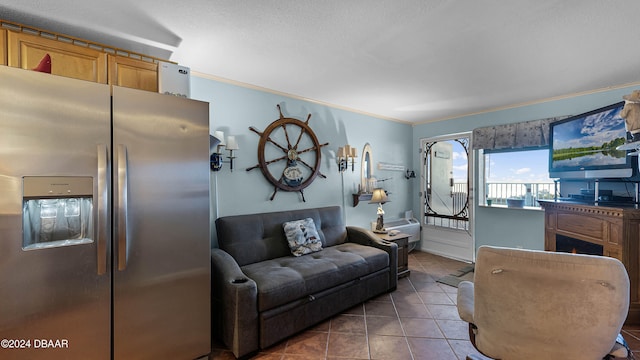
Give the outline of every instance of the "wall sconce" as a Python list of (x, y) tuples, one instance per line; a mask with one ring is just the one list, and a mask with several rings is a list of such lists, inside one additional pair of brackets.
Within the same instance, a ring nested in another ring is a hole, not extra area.
[(216, 151), (211, 155), (210, 159), (211, 171), (221, 171), (223, 162), (223, 154), (221, 148), (224, 147), (229, 151), (228, 161), (230, 165), (230, 170), (233, 171), (233, 161), (236, 157), (233, 154), (233, 150), (238, 150), (239, 148), (238, 144), (236, 140), (235, 136), (228, 136), (225, 143), (224, 135), (224, 131), (215, 131), (213, 136), (220, 141), (217, 146)]
[(352, 173), (354, 170), (355, 159), (357, 156), (357, 149), (348, 145), (343, 146), (345, 147), (339, 147), (338, 150), (337, 159), (339, 167), (339, 172), (345, 172), (348, 166), (349, 160), (350, 158), (351, 160)]
[(382, 208), (382, 204), (389, 202), (386, 191), (381, 188), (375, 188), (373, 191), (371, 200), (368, 202), (371, 204), (376, 203), (378, 204), (377, 213), (377, 218), (376, 227), (373, 231), (374, 233), (385, 234), (388, 232), (384, 227), (384, 218), (383, 220), (384, 211)]

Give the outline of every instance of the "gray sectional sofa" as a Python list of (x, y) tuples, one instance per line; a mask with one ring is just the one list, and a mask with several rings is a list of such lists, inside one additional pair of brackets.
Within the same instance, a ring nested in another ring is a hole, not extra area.
[[(341, 206), (222, 217), (216, 220), (216, 225), (219, 247), (211, 250), (212, 274), (212, 316), (213, 336), (219, 338), (238, 358), (252, 354), (368, 299), (395, 289), (397, 284), (397, 244), (380, 240), (370, 230), (344, 225)], [(323, 248), (301, 256), (294, 256), (283, 227), (286, 222), (312, 218)]]

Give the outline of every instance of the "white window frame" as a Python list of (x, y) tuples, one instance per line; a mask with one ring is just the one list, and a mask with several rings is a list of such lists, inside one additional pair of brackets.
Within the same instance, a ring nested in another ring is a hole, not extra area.
[[(478, 170), (479, 174), (478, 179), (478, 206), (483, 207), (493, 206), (496, 207), (508, 207), (505, 201), (496, 202), (495, 199), (491, 199), (492, 201), (490, 205), (488, 202), (488, 184), (486, 176), (487, 172), (485, 161), (486, 150), (481, 149), (477, 150), (478, 160)], [(534, 193), (538, 193), (538, 189), (548, 190), (552, 195), (558, 193), (559, 189), (559, 183), (556, 181), (547, 183), (535, 182), (512, 183), (513, 185), (522, 184), (525, 186), (525, 193), (523, 196), (526, 203), (524, 207), (526, 209), (542, 210), (540, 206), (537, 202), (535, 196), (531, 196), (529, 200), (527, 193), (530, 189)], [(532, 151), (539, 150), (549, 150), (548, 147), (529, 147), (531, 148), (511, 149), (507, 150), (491, 151), (488, 153), (511, 153)], [(508, 189), (504, 193), (511, 193)], [(548, 199), (552, 200), (553, 198)]]

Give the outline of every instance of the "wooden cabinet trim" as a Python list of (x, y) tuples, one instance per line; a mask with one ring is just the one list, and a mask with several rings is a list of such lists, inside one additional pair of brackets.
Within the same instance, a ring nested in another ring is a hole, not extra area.
[(127, 57), (150, 63), (157, 63), (161, 61), (166, 62), (171, 62), (171, 61), (111, 46), (100, 43), (74, 37), (69, 35), (56, 33), (54, 32), (0, 19), (0, 27), (9, 31), (26, 34), (61, 43), (69, 44), (83, 48), (90, 48), (101, 52), (105, 54), (119, 54), (120, 56)]
[(7, 30), (3, 29), (0, 29), (0, 65), (7, 65), (7, 35)]

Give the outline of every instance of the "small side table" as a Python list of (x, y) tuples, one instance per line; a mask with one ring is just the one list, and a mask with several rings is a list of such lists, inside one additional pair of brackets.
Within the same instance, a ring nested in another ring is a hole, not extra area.
[(398, 246), (398, 277), (410, 275), (410, 271), (408, 265), (408, 242), (410, 235), (403, 233), (399, 233), (392, 235), (388, 234), (376, 234), (380, 239), (391, 242), (395, 242)]

